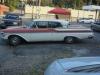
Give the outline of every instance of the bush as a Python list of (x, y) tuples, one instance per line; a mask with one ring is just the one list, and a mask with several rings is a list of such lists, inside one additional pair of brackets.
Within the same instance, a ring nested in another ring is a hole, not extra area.
[(10, 7), (9, 5), (10, 11), (14, 11), (15, 9), (15, 7), (10, 5)]

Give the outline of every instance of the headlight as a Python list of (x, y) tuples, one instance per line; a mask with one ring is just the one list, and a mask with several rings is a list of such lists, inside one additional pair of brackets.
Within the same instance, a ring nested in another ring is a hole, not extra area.
[(0, 34), (3, 38), (6, 34), (4, 32), (0, 32)]
[(14, 25), (17, 25), (17, 22), (13, 22)]

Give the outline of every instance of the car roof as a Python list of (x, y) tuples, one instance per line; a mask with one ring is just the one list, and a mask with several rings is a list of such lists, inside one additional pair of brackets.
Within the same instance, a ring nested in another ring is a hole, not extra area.
[(68, 58), (55, 60), (59, 63), (60, 63), (61, 66), (65, 69), (70, 69), (76, 67), (84, 66), (89, 65), (93, 65), (100, 64), (100, 57), (77, 57), (75, 58)]
[(47, 21), (58, 22), (69, 22), (65, 20), (55, 19), (36, 19), (32, 21)]

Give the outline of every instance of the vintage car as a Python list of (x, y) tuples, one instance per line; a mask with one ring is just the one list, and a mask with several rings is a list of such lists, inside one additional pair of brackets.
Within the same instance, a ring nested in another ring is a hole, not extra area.
[(44, 75), (100, 75), (100, 57), (77, 57), (73, 58), (70, 58), (58, 59), (54, 61), (54, 62), (50, 64), (44, 73)]
[(23, 42), (24, 41), (30, 42), (34, 41), (32, 42), (41, 41), (65, 41), (67, 43), (73, 43), (77, 41), (79, 39), (91, 38), (93, 35), (92, 31), (90, 30), (92, 29), (82, 28), (71, 28), (68, 21), (62, 20), (50, 20), (36, 19), (37, 20), (33, 20), (29, 25), (25, 27), (26, 26), (22, 27), (12, 27), (5, 29), (1, 30), (1, 36), (3, 39), (7, 39), (8, 40), (10, 45), (17, 45)]

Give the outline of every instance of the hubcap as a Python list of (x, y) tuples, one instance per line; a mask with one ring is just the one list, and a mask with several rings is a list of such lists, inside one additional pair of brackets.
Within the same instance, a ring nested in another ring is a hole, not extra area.
[(67, 37), (65, 40), (66, 43), (73, 43), (73, 37)]
[(12, 37), (9, 42), (11, 45), (18, 45), (20, 43), (20, 39), (17, 37)]
[(17, 39), (18, 40), (15, 36), (12, 40), (12, 43), (17, 43)]
[(67, 38), (68, 42), (70, 43), (74, 40), (72, 38)]

